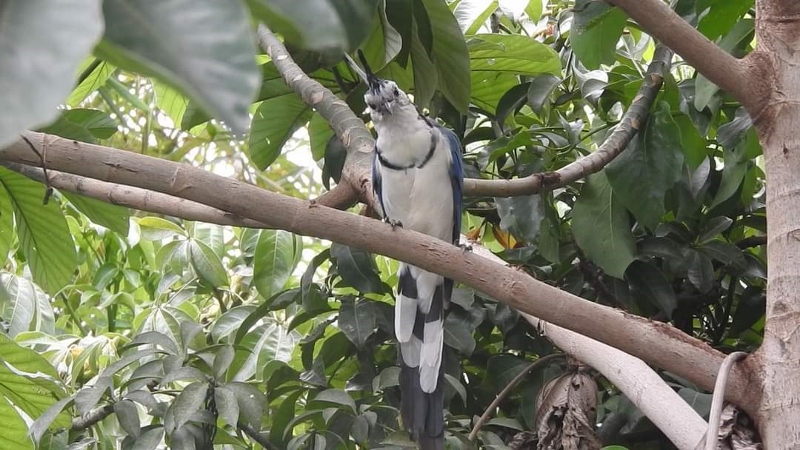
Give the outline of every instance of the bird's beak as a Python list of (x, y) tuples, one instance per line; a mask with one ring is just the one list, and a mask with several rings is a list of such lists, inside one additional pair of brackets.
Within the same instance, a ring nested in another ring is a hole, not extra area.
[(350, 66), (371, 90), (376, 91), (380, 88), (380, 80), (371, 70), (362, 51), (359, 49), (358, 54), (359, 58), (365, 69), (363, 69), (347, 54), (345, 52), (345, 58)]

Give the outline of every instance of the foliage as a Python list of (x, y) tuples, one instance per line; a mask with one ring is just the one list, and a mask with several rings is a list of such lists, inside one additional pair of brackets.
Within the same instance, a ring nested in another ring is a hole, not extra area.
[[(0, 15), (16, 18), (0, 25), (0, 61), (11, 70), (0, 72), (0, 144), (10, 144), (26, 128), (189, 163), (295, 197), (315, 196), (342, 172), (341, 147), (324, 120), (289, 89), (267, 57), (254, 58), (252, 20), (262, 20), (283, 35), (305, 72), (346, 100), (355, 112), (363, 111), (362, 89), (338, 55), (361, 46), (376, 71), (413, 93), (418, 105), (457, 131), (466, 149), (464, 157), (470, 177), (508, 179), (561, 168), (596, 149), (633, 101), (655, 44), (617, 10), (599, 2), (442, 0), (190, 1), (79, 1), (57, 6), (31, 1), (0, 3)], [(303, 239), (283, 231), (238, 229), (147, 215), (72, 194), (56, 192), (44, 206), (45, 187), (0, 167), (0, 248), (6, 255), (0, 300), (0, 414), (4, 419), (3, 448), (62, 449), (77, 443), (104, 448), (207, 448), (208, 441), (225, 448), (247, 448), (257, 439), (278, 448), (398, 448), (409, 443), (397, 424), (398, 391), (392, 300), (396, 262), (344, 246)], [(760, 344), (766, 282), (763, 158), (749, 118), (741, 107), (684, 65), (670, 70), (651, 114), (622, 155), (596, 176), (554, 191), (517, 198), (467, 198), (463, 232), (531, 275), (587, 299), (667, 322), (721, 349), (747, 349)], [(472, 449), (466, 438), (474, 420), (509, 381), (533, 360), (556, 350), (513, 310), (467, 288), (458, 288), (445, 326), (449, 446)], [(739, 56), (752, 49), (752, 3), (680, 0), (675, 10), (727, 50)], [(653, 448), (670, 445), (621, 393), (601, 377), (597, 418), (604, 443)], [(518, 430), (535, 430), (536, 397), (542, 386), (565, 370), (559, 361), (536, 370), (501, 406), (479, 437), (488, 448), (502, 448)], [(708, 411), (709, 397), (684, 380), (662, 374), (701, 414)], [(249, 123), (249, 141), (240, 140)]]

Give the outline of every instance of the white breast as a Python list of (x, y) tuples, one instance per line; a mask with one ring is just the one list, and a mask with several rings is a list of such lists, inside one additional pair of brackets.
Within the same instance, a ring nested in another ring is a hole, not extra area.
[[(384, 206), (387, 217), (402, 222), (404, 228), (420, 232), (451, 242), (453, 231), (453, 196), (449, 170), (451, 162), (451, 154), (442, 143), (443, 137), (437, 138), (438, 144), (430, 160), (420, 169), (395, 170), (379, 165), (382, 178), (382, 190)], [(377, 144), (385, 158), (397, 165), (406, 165), (423, 161), (430, 149), (431, 143), (430, 132), (439, 133), (437, 129), (428, 128), (423, 122), (424, 128), (418, 128), (412, 131), (406, 130), (405, 140), (393, 130), (379, 135)], [(393, 145), (381, 146), (382, 141)], [(407, 145), (397, 145), (400, 141)]]

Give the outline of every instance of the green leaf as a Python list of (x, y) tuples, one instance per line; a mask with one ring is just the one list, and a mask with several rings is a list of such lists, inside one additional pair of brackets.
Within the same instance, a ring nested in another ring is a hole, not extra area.
[(28, 435), (28, 428), (25, 422), (17, 411), (14, 404), (10, 403), (8, 398), (0, 397), (0, 420), (3, 425), (3, 431), (0, 435), (0, 448), (20, 450), (35, 449), (34, 445), (31, 439)]
[(172, 0), (168, 2), (149, 0), (130, 2), (122, 0), (105, 0), (102, 5), (106, 26), (104, 40), (96, 50), (104, 59), (120, 67), (156, 77), (174, 87), (199, 104), (201, 108), (223, 121), (238, 134), (248, 130), (249, 118), (248, 108), (258, 90), (260, 77), (255, 61), (256, 49), (247, 11), (241, 3), (222, 0)]
[(454, 9), (453, 13), (457, 20), (461, 29), (465, 35), (471, 35), (476, 33), (487, 21), (491, 15), (499, 6), (498, 0), (461, 0)]
[(536, 114), (540, 114), (547, 103), (552, 93), (558, 85), (560, 85), (562, 81), (559, 76), (551, 74), (544, 74), (538, 76), (532, 80), (528, 93), (528, 104)]
[(223, 378), (224, 375), (228, 370), (235, 355), (235, 351), (231, 345), (223, 345), (217, 352), (215, 356), (212, 369), (215, 377), (218, 378)]
[(0, 149), (19, 139), (19, 133), (54, 120), (59, 114), (58, 105), (62, 104), (73, 87), (75, 73), (83, 60), (90, 52), (102, 33), (101, 2), (97, 0), (66, 0), (55, 4), (47, 0), (31, 0), (22, 2), (0, 2), (0, 15), (3, 19), (0, 29), (0, 67), (4, 67), (0, 75), (0, 116)]
[(354, 300), (350, 297), (343, 298), (339, 312), (338, 326), (348, 339), (359, 348), (363, 347), (367, 340), (375, 331), (377, 325), (376, 314), (371, 301), (363, 298), (358, 298)]
[(673, 116), (673, 119), (680, 129), (681, 145), (685, 156), (686, 164), (693, 170), (697, 169), (703, 161), (707, 159), (706, 148), (706, 142), (688, 116), (680, 114)]
[(107, 138), (114, 134), (117, 130), (116, 124), (110, 116), (102, 111), (83, 109), (65, 110), (57, 119), (56, 121), (44, 127), (39, 128), (38, 131), (59, 136), (68, 139), (91, 143), (97, 143), (97, 137)]
[(224, 385), (215, 388), (214, 393), (216, 406), (220, 417), (224, 422), (233, 427), (238, 426), (240, 412), (238, 402), (234, 393), (231, 389)]
[(174, 236), (184, 236), (186, 231), (176, 224), (160, 217), (149, 216), (135, 219), (137, 223), (140, 227), (142, 232), (142, 237), (146, 239), (155, 241), (173, 237)]
[(145, 428), (142, 432), (136, 439), (131, 450), (155, 450), (161, 443), (164, 437), (164, 427), (160, 425), (152, 425)]
[(5, 189), (0, 189), (0, 258), (6, 259), (14, 241), (15, 233), (13, 223), (13, 210), (11, 202)]
[(293, 234), (283, 230), (260, 230), (253, 263), (253, 282), (260, 295), (265, 298), (270, 298), (276, 293), (282, 291), (293, 271), (296, 265), (295, 246)]
[(585, 67), (590, 70), (599, 68), (601, 64), (611, 64), (615, 61), (616, 47), (627, 20), (626, 14), (620, 9), (603, 2), (598, 2), (591, 0), (578, 0), (575, 5), (575, 11), (569, 36), (570, 43), (573, 50)]
[(74, 402), (74, 398), (70, 397), (59, 400), (56, 402), (45, 411), (40, 416), (36, 417), (34, 421), (30, 426), (28, 434), (32, 436), (34, 441), (40, 444), (40, 448), (47, 448), (46, 446), (40, 443), (50, 427), (56, 419), (60, 417), (65, 408), (66, 408)]
[(294, 132), (305, 125), (311, 116), (311, 110), (297, 95), (291, 94), (266, 100), (261, 103), (257, 109), (252, 120), (250, 136), (248, 143), (248, 154), (257, 168), (263, 170), (270, 166), (280, 155), (284, 145)]
[(315, 161), (320, 161), (324, 156), (326, 147), (329, 140), (335, 137), (335, 133), (330, 127), (326, 119), (323, 118), (319, 113), (315, 111), (309, 120), (308, 129), (311, 150), (312, 156)]
[(382, 282), (379, 276), (375, 262), (373, 257), (370, 253), (341, 244), (333, 243), (330, 250), (331, 257), (335, 262), (340, 276), (345, 284), (354, 288), (363, 293), (381, 293), (384, 291)]
[(668, 190), (680, 180), (684, 156), (680, 140), (680, 130), (673, 120), (667, 104), (662, 102), (655, 113), (651, 115), (644, 129), (638, 133), (623, 152), (606, 167), (605, 172), (616, 196), (627, 209), (631, 211), (638, 221), (652, 231), (659, 224), (664, 213), (664, 198)]
[[(754, 31), (754, 21), (751, 19), (744, 19), (739, 21), (734, 25), (723, 39), (718, 44), (721, 49), (730, 53)], [(704, 76), (698, 73), (695, 82), (695, 90), (694, 105), (697, 110), (701, 111), (709, 105), (714, 95), (718, 92), (719, 88)]]
[(189, 421), (192, 415), (203, 408), (208, 388), (208, 383), (204, 382), (194, 382), (185, 387), (170, 406), (165, 419), (165, 426), (167, 433), (171, 433), (182, 426)]
[(412, 20), (411, 50), (411, 54), (414, 83), (414, 89), (415, 103), (421, 107), (425, 107), (429, 104), (435, 93), (439, 81), (437, 69), (428, 52), (422, 42), (419, 36), (417, 20)]
[(100, 225), (118, 233), (123, 236), (127, 236), (129, 228), (130, 210), (124, 207), (112, 204), (91, 198), (67, 192), (63, 192), (64, 196), (82, 213), (88, 217), (94, 223)]
[[(81, 73), (86, 75), (85, 77), (67, 98), (66, 103), (69, 107), (74, 108), (78, 107), (89, 95), (102, 87), (117, 68), (113, 65), (93, 57), (84, 58), (84, 62), (79, 69)], [(86, 73), (87, 69), (90, 72)]]
[(249, 384), (237, 382), (233, 382), (225, 385), (234, 392), (237, 400), (240, 413), (240, 421), (253, 426), (259, 427), (264, 414), (264, 403), (266, 399), (262, 393), (257, 389)]
[(688, 261), (689, 266), (688, 273), (688, 279), (698, 290), (704, 293), (710, 290), (715, 282), (713, 265), (711, 258), (702, 253), (691, 249), (686, 249), (684, 258)]
[[(466, 113), (469, 104), (470, 92), (470, 86), (467, 82), (470, 71), (469, 56), (465, 40), (457, 21), (444, 0), (416, 0), (422, 3), (429, 19), (432, 38), (431, 56), (437, 72), (439, 82), (438, 87), (448, 101), (461, 113)], [(421, 34), (427, 30), (420, 30)], [(418, 23), (419, 28), (423, 25)]]
[(704, 253), (714, 259), (730, 267), (733, 272), (743, 272), (748, 267), (744, 256), (742, 250), (735, 245), (721, 241), (715, 240), (707, 242), (703, 245), (699, 246), (698, 250)]
[(129, 435), (136, 437), (141, 433), (141, 426), (137, 408), (133, 401), (124, 399), (122, 399), (114, 404), (114, 411), (119, 422), (124, 431)]
[(35, 285), (28, 280), (9, 273), (0, 273), (0, 282), (3, 286), (0, 290), (0, 315), (8, 324), (7, 334), (12, 337), (26, 331), (40, 331), (50, 334), (55, 334), (55, 317), (50, 298)]
[(339, 52), (353, 49), (366, 38), (374, 19), (374, 13), (379, 2), (375, 0), (315, 0), (300, 2), (289, 0), (246, 0), (256, 17), (269, 25), (271, 29), (284, 35), (288, 42), (306, 48)]
[(77, 265), (77, 257), (73, 240), (62, 212), (54, 200), (42, 206), (45, 190), (44, 186), (5, 168), (0, 168), (0, 183), (6, 190), (14, 209), (19, 241), (33, 275), (34, 282), (50, 294), (54, 294), (69, 282)]
[(662, 272), (653, 265), (640, 261), (634, 261), (627, 269), (625, 273), (625, 278), (629, 283), (631, 290), (631, 295), (642, 297), (652, 304), (657, 307), (671, 319), (672, 313), (677, 306), (677, 298), (671, 285)]
[(472, 333), (472, 329), (462, 318), (452, 314), (448, 314), (444, 326), (444, 343), (457, 350), (465, 356), (470, 356), (475, 349), (476, 343)]
[(532, 38), (520, 35), (479, 34), (469, 40), (469, 54), (471, 71), (496, 72), (503, 72), (529, 76), (537, 76), (543, 74), (559, 75), (561, 71), (561, 65), (558, 53), (548, 46)]
[(600, 172), (589, 176), (572, 211), (572, 229), (576, 242), (589, 258), (597, 264), (608, 274), (621, 279), (624, 275), (625, 270), (634, 259), (635, 247), (627, 213), (616, 194), (611, 188), (604, 172)]
[(348, 407), (353, 413), (357, 412), (355, 403), (352, 397), (346, 392), (340, 389), (329, 389), (319, 393), (312, 401), (330, 403), (336, 404)]
[[(66, 396), (58, 374), (53, 366), (37, 352), (20, 346), (5, 335), (0, 334), (0, 393), (0, 397), (8, 401), (31, 417), (38, 418), (61, 398)], [(56, 427), (69, 427), (71, 420), (68, 414), (59, 412), (52, 423)]]
[(731, 218), (724, 216), (718, 216), (710, 219), (701, 229), (697, 241), (701, 244), (710, 241), (729, 228), (733, 224), (733, 220)]
[(519, 239), (527, 243), (536, 243), (540, 230), (540, 226), (544, 213), (540, 195), (529, 195), (527, 196), (503, 197), (496, 197), (497, 212), (500, 217), (500, 226), (503, 230), (511, 232)]
[(700, 18), (697, 28), (702, 33), (710, 40), (714, 40), (729, 31), (742, 17), (746, 13), (753, 7), (754, 0), (728, 0), (714, 2), (705, 14)]
[(220, 259), (214, 251), (207, 245), (203, 242), (195, 239), (191, 239), (188, 247), (190, 259), (192, 266), (201, 279), (215, 288), (219, 288), (229, 286), (230, 282), (226, 271)]

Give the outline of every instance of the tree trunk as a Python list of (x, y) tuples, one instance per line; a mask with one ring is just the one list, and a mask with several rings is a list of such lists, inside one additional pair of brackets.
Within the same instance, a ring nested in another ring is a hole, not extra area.
[(751, 65), (754, 84), (763, 98), (762, 109), (750, 111), (759, 134), (766, 162), (767, 182), (768, 252), (769, 281), (767, 292), (767, 317), (763, 343), (754, 360), (762, 389), (762, 397), (756, 417), (765, 447), (771, 449), (800, 447), (800, 357), (800, 303), (797, 298), (800, 291), (800, 140), (797, 135), (800, 130), (800, 32), (797, 25), (800, 18), (800, 3), (792, 1), (765, 0), (757, 2), (757, 36), (758, 46)]

